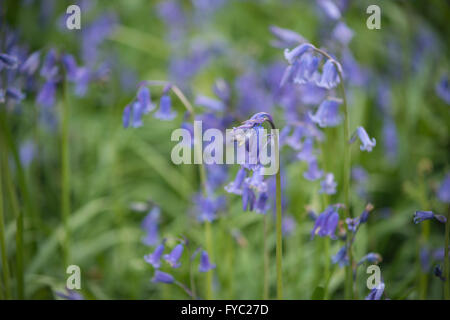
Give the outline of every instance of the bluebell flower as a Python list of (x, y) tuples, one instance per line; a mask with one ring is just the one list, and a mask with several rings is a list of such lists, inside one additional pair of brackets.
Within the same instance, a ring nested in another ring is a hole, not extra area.
[(39, 92), (36, 99), (36, 103), (44, 107), (48, 108), (52, 107), (55, 103), (56, 87), (56, 82), (52, 80), (48, 80), (42, 87)]
[(305, 179), (312, 181), (319, 179), (323, 176), (323, 170), (318, 169), (318, 165), (317, 160), (314, 160), (308, 163), (308, 169), (303, 175)]
[(164, 260), (166, 260), (172, 268), (177, 268), (181, 266), (181, 264), (179, 261), (183, 252), (184, 248), (183, 244), (178, 244), (171, 252), (170, 254), (166, 254), (163, 256)]
[(358, 227), (360, 223), (360, 222), (358, 218), (346, 218), (345, 222), (346, 222), (348, 230), (351, 232), (356, 233), (357, 229), (358, 231)]
[(144, 113), (148, 113), (154, 109), (155, 107), (151, 100), (151, 96), (149, 88), (145, 86), (140, 86), (138, 90), (137, 97), (137, 99)]
[(282, 219), (282, 233), (284, 236), (288, 236), (292, 234), (295, 230), (297, 225), (296, 221), (293, 216), (288, 215), (284, 215)]
[(27, 74), (29, 76), (33, 75), (35, 73), (39, 66), (40, 60), (40, 53), (41, 52), (37, 51), (33, 53), (23, 62), (23, 63), (20, 67), (20, 71), (23, 73)]
[(244, 167), (242, 166), (237, 173), (234, 181), (230, 182), (229, 184), (225, 186), (225, 190), (229, 193), (237, 194), (238, 195), (242, 195), (242, 189), (243, 183), (246, 177), (246, 171)]
[(440, 279), (440, 280), (444, 282), (446, 281), (446, 277), (443, 274), (443, 273), (442, 269), (440, 265), (436, 265), (434, 269), (434, 275)]
[(316, 161), (316, 156), (314, 153), (315, 151), (313, 146), (315, 141), (311, 138), (306, 138), (303, 143), (300, 151), (297, 155), (296, 157), (300, 160), (309, 163)]
[(348, 27), (344, 22), (340, 21), (336, 25), (332, 32), (332, 37), (341, 43), (342, 45), (347, 46), (353, 38), (354, 34), (353, 30)]
[(154, 117), (161, 120), (165, 120), (169, 121), (174, 119), (176, 116), (176, 112), (171, 109), (171, 99), (169, 95), (167, 94), (163, 94), (160, 100), (160, 106), (158, 110), (154, 115)]
[(25, 94), (18, 89), (13, 87), (8, 87), (10, 88), (7, 88), (5, 93), (5, 97), (16, 102), (20, 102), (21, 101), (25, 98)]
[(259, 167), (258, 169), (254, 170), (252, 176), (245, 179), (245, 183), (250, 187), (259, 193), (262, 192), (266, 192), (267, 190), (267, 183), (264, 181), (263, 176), (264, 167)]
[(416, 211), (414, 217), (414, 223), (417, 224), (425, 220), (429, 220), (433, 219), (433, 218), (442, 223), (446, 223), (447, 220), (445, 216), (441, 215), (437, 215), (435, 214), (431, 211)]
[(443, 180), (438, 190), (437, 195), (439, 200), (444, 203), (450, 203), (450, 173), (448, 173)]
[(395, 161), (397, 156), (398, 142), (397, 135), (397, 131), (395, 123), (391, 117), (386, 115), (383, 124), (383, 130), (384, 146), (386, 153), (387, 157), (391, 160), (389, 161)]
[(132, 105), (132, 112), (131, 127), (136, 128), (138, 128), (142, 126), (143, 124), (142, 117), (144, 113), (144, 111), (141, 105), (138, 101), (134, 101)]
[(40, 75), (47, 79), (48, 80), (55, 78), (58, 72), (58, 66), (56, 65), (57, 59), (56, 49), (50, 49), (46, 56), (45, 56), (43, 64), (40, 71)]
[(318, 109), (315, 114), (309, 113), (309, 115), (312, 121), (317, 124), (322, 128), (327, 127), (334, 127), (340, 124), (342, 119), (339, 113), (339, 105), (341, 104), (341, 100), (332, 98), (325, 100), (319, 105)]
[(36, 146), (35, 145), (31, 140), (27, 140), (20, 145), (19, 154), (20, 161), (25, 168), (29, 166), (33, 160), (35, 155), (36, 150)]
[(381, 300), (381, 298), (383, 294), (385, 288), (385, 284), (381, 282), (379, 286), (372, 289), (368, 296), (366, 296), (365, 300)]
[(380, 263), (382, 260), (382, 258), (380, 254), (371, 252), (372, 253), (369, 253), (362, 258), (360, 260), (357, 264), (358, 265), (360, 265), (366, 262), (373, 264), (375, 263), (376, 264)]
[(155, 245), (158, 241), (159, 237), (158, 230), (158, 226), (160, 214), (160, 210), (159, 207), (154, 206), (152, 209), (147, 215), (144, 219), (142, 223), (142, 227), (146, 233), (145, 237), (143, 239), (143, 243), (149, 246), (151, 246)]
[(372, 152), (372, 148), (376, 146), (376, 142), (375, 138), (370, 139), (367, 133), (364, 128), (361, 126), (357, 128), (350, 141), (350, 143), (352, 143), (356, 140), (357, 136), (361, 142), (360, 150), (362, 151), (367, 150), (365, 151)]
[(273, 25), (269, 27), (270, 32), (275, 36), (276, 40), (275, 40), (271, 42), (272, 46), (276, 47), (277, 48), (285, 48), (290, 47), (306, 42), (306, 40), (299, 34), (298, 33), (288, 29), (281, 28)]
[(131, 114), (131, 110), (133, 108), (129, 105), (127, 105), (124, 109), (122, 117), (123, 126), (124, 128), (128, 128), (130, 124)]
[[(295, 126), (291, 136), (285, 137), (283, 143), (289, 145), (292, 149), (296, 150), (300, 150), (301, 149), (303, 145), (301, 140), (306, 134), (306, 130), (305, 126), (301, 125)], [(284, 127), (282, 131), (280, 134), (280, 141), (282, 140), (282, 136), (283, 134), (287, 135), (287, 132), (284, 132), (283, 130), (289, 127)]]
[(295, 72), (293, 76), (293, 82), (297, 84), (303, 84), (307, 83), (311, 81), (318, 80), (319, 74), (317, 71), (319, 66), (320, 59), (312, 53), (306, 52), (294, 63), (298, 64), (294, 70)]
[(205, 107), (213, 111), (218, 111), (216, 112), (222, 111), (226, 108), (223, 102), (219, 100), (208, 97), (206, 96), (200, 95), (196, 97), (195, 104), (201, 106)]
[(297, 59), (298, 59), (305, 53), (315, 47), (311, 44), (307, 43), (303, 43), (291, 50), (287, 49), (285, 49), (284, 54), (285, 58), (291, 65), (295, 63)]
[[(331, 60), (329, 58), (325, 63), (322, 70), (322, 74), (320, 78), (316, 83), (318, 86), (323, 88), (330, 89), (335, 88), (340, 82), (340, 78), (335, 63), (338, 63)], [(340, 69), (342, 68), (338, 65)]]
[(256, 196), (252, 188), (246, 183), (244, 183), (243, 188), (242, 197), (242, 201), (243, 211), (247, 211), (247, 208), (249, 211), (253, 211), (255, 205), (256, 197)]
[(225, 201), (224, 197), (215, 197), (211, 195), (204, 196), (204, 195), (200, 193), (195, 196), (194, 201), (196, 205), (195, 210), (197, 215), (197, 219), (201, 222), (207, 221), (211, 222), (215, 220), (217, 216), (218, 211), (222, 209), (224, 206)]
[(268, 208), (267, 199), (268, 201), (268, 196), (267, 192), (260, 192), (258, 195), (258, 197), (255, 204), (255, 211), (259, 213), (265, 214)]
[(152, 279), (152, 282), (155, 283), (162, 283), (171, 284), (175, 282), (175, 280), (173, 276), (168, 273), (157, 270), (156, 270)]
[(0, 53), (0, 67), (4, 67), (7, 69), (13, 69), (17, 68), (18, 64), (18, 59), (14, 56), (4, 53)]
[(55, 294), (59, 297), (63, 299), (70, 300), (84, 300), (84, 297), (79, 293), (77, 291), (66, 288), (66, 292), (55, 291)]
[(209, 258), (208, 254), (207, 252), (203, 250), (200, 257), (199, 272), (207, 272), (215, 268), (216, 266), (215, 264), (211, 264)]
[(335, 231), (339, 221), (339, 215), (335, 207), (336, 206), (328, 206), (317, 218), (314, 226), (311, 232), (311, 240), (316, 235), (323, 237), (329, 236), (330, 238), (335, 239)]
[(317, 3), (327, 16), (329, 18), (333, 20), (339, 20), (341, 17), (341, 13), (337, 5), (330, 0), (317, 0)]
[(360, 223), (364, 223), (367, 222), (370, 212), (372, 211), (374, 207), (373, 206), (371, 203), (368, 203), (362, 213), (359, 218)]
[(228, 83), (223, 79), (219, 79), (215, 81), (213, 88), (213, 90), (215, 94), (223, 103), (228, 104), (231, 98), (231, 89)]
[(153, 253), (148, 255), (145, 255), (144, 258), (145, 261), (150, 264), (155, 268), (157, 269), (160, 268), (161, 264), (161, 260), (160, 260), (165, 248), (164, 244), (164, 240), (159, 246), (157, 246)]
[(66, 71), (66, 75), (68, 80), (70, 81), (74, 81), (77, 79), (77, 75), (78, 67), (74, 57), (70, 54), (64, 54), (61, 59), (62, 62)]
[(448, 75), (443, 75), (439, 81), (436, 85), (435, 90), (437, 95), (445, 102), (449, 105), (450, 105), (450, 88), (449, 79)]
[(331, 195), (336, 193), (336, 190), (337, 184), (334, 179), (334, 174), (332, 173), (327, 173), (322, 181), (320, 181), (321, 188), (319, 192)]
[(332, 263), (334, 264), (338, 264), (341, 268), (348, 265), (349, 263), (349, 259), (347, 247), (345, 244), (332, 258)]

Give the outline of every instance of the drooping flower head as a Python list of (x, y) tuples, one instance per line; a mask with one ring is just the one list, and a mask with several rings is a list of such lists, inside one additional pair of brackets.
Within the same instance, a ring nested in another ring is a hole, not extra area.
[(162, 283), (171, 284), (175, 282), (175, 280), (173, 276), (168, 273), (160, 271), (161, 270), (156, 270), (153, 279), (152, 277), (152, 282), (155, 283)]
[(203, 250), (201, 253), (200, 257), (199, 272), (207, 272), (215, 268), (216, 266), (215, 264), (211, 264), (209, 258), (208, 254), (207, 252)]
[(161, 262), (160, 260), (165, 248), (164, 244), (164, 240), (154, 251), (152, 254), (146, 255), (144, 256), (144, 260), (148, 263), (150, 264), (156, 269), (160, 268), (161, 264)]
[(320, 181), (321, 188), (319, 192), (331, 195), (336, 193), (337, 182), (335, 182), (333, 173), (327, 173), (322, 181)]
[(164, 260), (166, 260), (172, 268), (177, 268), (181, 266), (181, 264), (179, 261), (182, 255), (184, 248), (183, 244), (178, 244), (171, 252), (170, 254), (166, 254), (163, 256)]
[(342, 119), (339, 113), (339, 106), (342, 102), (340, 99), (332, 98), (331, 99), (327, 99), (322, 102), (314, 115), (310, 112), (309, 115), (312, 121), (317, 124), (322, 128), (327, 127), (334, 127), (340, 124)]
[(154, 117), (158, 119), (168, 121), (172, 120), (176, 117), (177, 113), (176, 112), (172, 110), (172, 105), (171, 98), (169, 94), (170, 89), (172, 85), (168, 85), (163, 91), (163, 93), (160, 100), (160, 104), (159, 109), (155, 112)]
[(325, 211), (320, 214), (317, 218), (314, 226), (311, 232), (311, 239), (313, 239), (315, 235), (322, 237), (328, 236), (333, 239), (336, 239), (335, 233), (339, 220), (339, 215), (337, 210), (338, 206), (334, 205), (326, 207)]
[(425, 220), (428, 220), (435, 219), (440, 222), (442, 223), (446, 223), (447, 220), (445, 216), (441, 215), (437, 215), (435, 214), (431, 211), (416, 211), (414, 215), (414, 223), (417, 224)]
[(149, 246), (151, 246), (155, 245), (158, 241), (159, 237), (158, 230), (158, 226), (160, 215), (160, 208), (155, 206), (148, 214), (144, 219), (143, 224), (142, 222), (142, 227), (146, 233), (145, 237), (143, 239), (143, 243)]
[(376, 146), (376, 142), (375, 138), (370, 139), (365, 129), (361, 126), (359, 126), (356, 130), (352, 137), (349, 143), (353, 143), (358, 137), (361, 142), (360, 150), (362, 151), (367, 150), (365, 151), (371, 152), (374, 146), (375, 147)]
[(385, 288), (385, 284), (384, 283), (380, 283), (378, 287), (373, 288), (369, 294), (365, 299), (366, 300), (381, 300), (381, 298), (383, 294)]

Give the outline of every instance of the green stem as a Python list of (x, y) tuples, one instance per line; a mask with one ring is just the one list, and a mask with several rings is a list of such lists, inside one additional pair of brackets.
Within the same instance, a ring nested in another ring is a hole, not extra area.
[(64, 265), (67, 267), (70, 263), (70, 236), (69, 223), (68, 225), (70, 214), (70, 175), (69, 152), (69, 129), (68, 125), (69, 117), (68, 88), (68, 83), (64, 82), (64, 100), (61, 106), (61, 178), (61, 205), (62, 219), (64, 228), (63, 251)]
[(19, 206), (19, 202), (15, 193), (14, 186), (10, 175), (10, 171), (8, 165), (7, 148), (3, 142), (4, 152), (2, 152), (2, 161), (4, 173), (6, 188), (9, 198), (10, 206), (16, 220), (16, 255), (17, 273), (16, 277), (18, 298), (20, 299), (24, 299), (24, 276), (23, 259), (24, 255), (23, 240), (23, 216)]
[(264, 248), (264, 278), (263, 295), (263, 299), (268, 301), (269, 297), (269, 267), (270, 263), (269, 258), (269, 252), (267, 242), (268, 233), (267, 218), (267, 214), (264, 214), (263, 223), (264, 224), (263, 228), (264, 228), (263, 234), (264, 240), (263, 238)]
[(444, 288), (444, 298), (449, 301), (450, 297), (450, 281), (449, 276), (450, 278), (449, 269), (449, 244), (450, 222), (450, 204), (449, 206), (447, 216), (447, 220), (445, 226), (445, 237), (444, 258), (444, 276), (446, 280), (445, 279)]
[(7, 254), (5, 235), (4, 218), (3, 201), (2, 178), (2, 174), (0, 169), (0, 245), (2, 264), (3, 276), (3, 280), (5, 291), (5, 295), (6, 299), (11, 299), (11, 290), (9, 281), (10, 279), (9, 268)]
[[(213, 247), (211, 229), (211, 224), (209, 221), (205, 221), (204, 225), (205, 225), (206, 248), (210, 257), (211, 261), (214, 261), (213, 252)], [(213, 299), (212, 280), (213, 282), (213, 271), (211, 270), (206, 273), (206, 299), (209, 300)]]
[(278, 164), (278, 171), (276, 175), (276, 261), (277, 283), (277, 299), (283, 299), (282, 273), (282, 217), (281, 194), (281, 176), (280, 171), (281, 171), (279, 159), (278, 132), (275, 137), (276, 160)]

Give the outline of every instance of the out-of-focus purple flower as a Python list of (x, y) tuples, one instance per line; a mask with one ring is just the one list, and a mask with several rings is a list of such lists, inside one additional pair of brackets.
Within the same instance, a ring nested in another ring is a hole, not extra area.
[(267, 192), (260, 192), (256, 201), (255, 207), (255, 211), (259, 213), (265, 214), (268, 208), (267, 199), (268, 201), (268, 196)]
[(296, 221), (292, 216), (288, 215), (284, 215), (282, 219), (282, 233), (284, 236), (288, 236), (292, 234), (295, 230), (297, 225)]
[(283, 48), (292, 47), (299, 44), (306, 42), (305, 38), (304, 38), (299, 34), (291, 30), (282, 28), (273, 25), (269, 27), (270, 32), (274, 35), (276, 39), (271, 42), (272, 46), (276, 47), (277, 48)]
[(174, 119), (176, 116), (176, 112), (172, 110), (171, 101), (171, 97), (167, 94), (163, 94), (160, 100), (160, 106), (157, 112), (155, 112), (154, 117), (158, 119), (163, 120), (169, 121)]
[(160, 215), (160, 208), (155, 206), (152, 209), (147, 215), (144, 219), (142, 223), (142, 227), (146, 233), (146, 234), (143, 240), (143, 243), (149, 246), (151, 246), (155, 245), (158, 241), (159, 237), (158, 230), (158, 226)]
[(303, 143), (300, 151), (297, 155), (297, 158), (302, 161), (304, 161), (308, 163), (314, 162), (316, 160), (316, 156), (314, 153), (314, 149), (313, 144), (314, 146), (314, 140), (311, 138), (306, 138)]
[(361, 126), (357, 128), (350, 141), (350, 143), (353, 143), (358, 137), (361, 142), (360, 149), (362, 151), (367, 150), (365, 151), (371, 152), (374, 146), (375, 147), (376, 146), (376, 142), (375, 138), (370, 139), (365, 129)]
[(349, 264), (349, 259), (347, 247), (345, 244), (332, 258), (332, 263), (335, 264), (337, 263), (341, 268)]
[(340, 124), (342, 119), (339, 113), (339, 105), (341, 104), (341, 100), (332, 98), (334, 99), (328, 99), (323, 101), (314, 115), (311, 112), (309, 115), (312, 121), (317, 124), (321, 127), (334, 127)]
[(78, 67), (76, 62), (74, 56), (70, 54), (64, 54), (61, 59), (62, 62), (66, 71), (67, 79), (70, 81), (75, 81), (77, 77), (77, 71)]
[(124, 109), (122, 117), (123, 126), (124, 128), (128, 128), (130, 124), (131, 114), (131, 110), (133, 108), (129, 105), (127, 105)]
[(246, 177), (246, 171), (244, 167), (242, 166), (237, 173), (234, 181), (230, 182), (229, 184), (225, 186), (225, 190), (229, 193), (237, 194), (238, 195), (242, 195), (242, 186), (244, 181)]
[(335, 233), (336, 228), (338, 224), (339, 219), (339, 215), (335, 207), (336, 206), (328, 206), (317, 218), (314, 226), (311, 232), (311, 240), (316, 235), (323, 237), (329, 236), (332, 240), (336, 238)]
[(341, 13), (339, 9), (333, 1), (329, 0), (318, 0), (317, 3), (322, 10), (323, 10), (327, 17), (333, 20), (339, 20), (341, 17)]
[(223, 79), (219, 79), (215, 81), (213, 88), (213, 90), (216, 96), (222, 101), (226, 104), (228, 104), (231, 98), (231, 89), (228, 83)]
[(334, 179), (334, 174), (332, 173), (327, 173), (322, 181), (320, 181), (321, 188), (319, 192), (331, 195), (336, 193), (336, 190), (337, 184)]
[(285, 58), (291, 65), (295, 63), (297, 59), (301, 58), (303, 54), (304, 54), (315, 47), (311, 44), (307, 43), (303, 43), (291, 50), (285, 48), (284, 55)]
[(221, 197), (215, 197), (211, 195), (205, 196), (202, 194), (197, 194), (194, 199), (195, 204), (196, 204), (195, 208), (197, 219), (201, 222), (207, 221), (211, 222), (215, 220), (219, 211), (223, 208), (224, 204), (224, 197), (220, 196)]
[(196, 97), (195, 104), (198, 105), (205, 107), (213, 111), (222, 111), (226, 108), (223, 102), (206, 96), (200, 95)]
[(442, 269), (440, 265), (436, 265), (434, 269), (434, 275), (440, 279), (440, 280), (444, 282), (446, 281), (446, 277), (443, 274), (443, 273)]
[(347, 46), (353, 38), (354, 34), (353, 30), (348, 27), (344, 22), (340, 21), (335, 27), (332, 32), (332, 37), (340, 42), (342, 45)]
[(419, 256), (420, 256), (420, 261), (422, 270), (425, 274), (430, 268), (430, 251), (428, 248), (424, 247), (422, 248), (421, 248)]
[(43, 107), (48, 108), (52, 107), (55, 103), (56, 87), (56, 82), (52, 80), (48, 80), (48, 81), (44, 83), (38, 94), (35, 102)]
[(30, 76), (34, 74), (38, 68), (39, 67), (40, 59), (40, 51), (36, 51), (30, 55), (23, 63), (20, 67), (20, 71)]
[(7, 69), (13, 69), (17, 68), (18, 64), (18, 59), (14, 56), (4, 53), (0, 53), (0, 67), (4, 67)]
[(157, 247), (156, 248), (152, 254), (146, 255), (144, 256), (144, 260), (148, 263), (152, 265), (153, 267), (157, 269), (160, 268), (161, 264), (161, 257), (163, 253), (165, 248), (164, 244), (164, 240), (163, 243), (162, 243)]
[(337, 86), (340, 82), (338, 71), (335, 64), (332, 60), (328, 59), (325, 63), (323, 67), (322, 74), (320, 80), (316, 82), (318, 86), (321, 87), (328, 89), (331, 89)]
[(215, 268), (216, 266), (215, 264), (211, 264), (209, 258), (208, 254), (207, 252), (203, 250), (200, 257), (199, 272), (207, 272)]
[(256, 196), (254, 192), (247, 183), (244, 183), (242, 195), (242, 202), (243, 210), (245, 211), (250, 210), (248, 211), (253, 211), (256, 199)]
[(66, 290), (65, 292), (55, 291), (55, 294), (59, 297), (63, 299), (70, 300), (84, 300), (83, 296), (79, 293), (74, 290), (72, 290), (67, 288), (64, 290)]
[(181, 266), (181, 264), (179, 261), (183, 252), (184, 248), (183, 244), (178, 244), (171, 252), (170, 254), (166, 254), (163, 256), (164, 260), (166, 260), (172, 268), (177, 268)]
[(445, 102), (449, 105), (450, 105), (450, 88), (449, 79), (448, 75), (443, 75), (439, 81), (436, 85), (435, 90), (437, 95)]
[(155, 107), (151, 100), (151, 96), (149, 88), (145, 86), (140, 86), (138, 90), (137, 97), (138, 102), (139, 102), (144, 113), (148, 113), (154, 109)]
[(361, 259), (357, 264), (358, 265), (360, 265), (366, 262), (373, 264), (375, 263), (376, 264), (380, 263), (382, 260), (382, 258), (380, 254), (371, 252), (372, 253), (369, 253), (362, 258)]
[(314, 160), (308, 163), (308, 169), (303, 175), (305, 179), (312, 181), (319, 179), (323, 176), (323, 170), (321, 170), (318, 168), (318, 164), (316, 160)]
[(44, 59), (43, 64), (40, 71), (40, 75), (47, 79), (47, 82), (52, 79), (57, 75), (58, 71), (58, 66), (56, 65), (57, 59), (57, 54), (55, 49), (50, 49)]
[(372, 289), (368, 296), (366, 296), (365, 300), (380, 300), (383, 294), (385, 288), (385, 284), (384, 283), (380, 283), (379, 286)]
[(36, 149), (36, 148), (35, 144), (30, 140), (26, 141), (20, 145), (19, 153), (20, 161), (24, 167), (28, 167), (31, 163), (33, 161)]
[(395, 160), (397, 156), (398, 142), (397, 137), (397, 131), (395, 123), (390, 116), (385, 116), (385, 118), (383, 124), (383, 131), (384, 145), (387, 157), (391, 160), (389, 161), (395, 161)]
[(367, 222), (370, 212), (372, 211), (374, 207), (373, 206), (371, 203), (368, 203), (362, 213), (359, 218), (361, 224)]
[(416, 211), (414, 217), (414, 223), (417, 224), (425, 220), (429, 220), (433, 219), (433, 218), (442, 223), (446, 223), (447, 220), (445, 216), (441, 215), (437, 215), (435, 214), (431, 211)]
[(144, 111), (141, 105), (138, 101), (135, 101), (132, 105), (132, 115), (131, 126), (134, 128), (138, 128), (142, 126), (143, 124), (142, 117), (144, 113)]
[[(284, 139), (283, 143), (284, 143), (292, 148), (292, 149), (296, 150), (300, 150), (301, 149), (303, 145), (301, 141), (301, 140), (305, 135), (306, 128), (302, 125), (298, 125), (297, 127), (296, 125), (291, 135), (285, 138)], [(284, 127), (280, 135), (280, 141), (282, 141), (282, 134), (286, 135), (289, 133), (284, 131), (285, 128), (289, 129), (288, 127)]]
[(25, 94), (18, 89), (13, 87), (10, 87), (6, 89), (5, 97), (16, 102), (20, 102), (21, 101), (25, 98)]
[(157, 270), (156, 270), (152, 279), (152, 282), (155, 283), (162, 283), (171, 284), (175, 282), (175, 280), (173, 276), (165, 272), (164, 272)]
[(450, 173), (448, 173), (443, 180), (438, 190), (437, 195), (439, 200), (444, 203), (450, 203)]

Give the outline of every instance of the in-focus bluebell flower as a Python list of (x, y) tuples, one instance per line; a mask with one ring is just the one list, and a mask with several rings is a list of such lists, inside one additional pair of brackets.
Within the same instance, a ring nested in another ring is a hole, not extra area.
[(318, 165), (317, 160), (314, 160), (308, 163), (308, 169), (303, 175), (305, 179), (312, 181), (319, 179), (323, 176), (323, 170), (318, 169)]
[(222, 111), (226, 108), (223, 102), (219, 100), (208, 97), (206, 96), (200, 95), (196, 97), (195, 104), (201, 106), (205, 107), (213, 111)]
[(435, 214), (431, 211), (416, 211), (414, 217), (414, 223), (417, 224), (425, 220), (428, 220), (433, 219), (433, 218), (442, 223), (446, 223), (447, 220), (445, 216), (441, 215), (437, 215)]
[(342, 45), (347, 46), (353, 38), (354, 34), (353, 30), (348, 27), (344, 22), (340, 21), (336, 25), (332, 32), (332, 37), (341, 43)]
[(446, 281), (446, 277), (443, 274), (443, 273), (442, 269), (440, 265), (436, 265), (434, 269), (434, 275), (440, 279), (440, 280), (444, 282)]
[(34, 74), (35, 73), (39, 66), (40, 60), (40, 53), (41, 52), (37, 51), (33, 53), (23, 62), (23, 63), (20, 67), (20, 71), (30, 76)]
[(380, 283), (379, 286), (372, 289), (368, 296), (366, 296), (365, 300), (381, 300), (381, 298), (383, 294), (385, 288), (385, 284), (384, 283)]
[(171, 97), (167, 94), (163, 94), (160, 100), (160, 106), (157, 112), (154, 113), (154, 117), (161, 120), (165, 120), (169, 121), (174, 119), (176, 116), (176, 112), (172, 110), (171, 101)]
[(320, 181), (321, 188), (319, 192), (331, 195), (336, 193), (336, 190), (337, 184), (334, 179), (334, 174), (332, 173), (327, 173), (322, 181)]
[(272, 46), (276, 47), (277, 48), (283, 48), (292, 47), (299, 44), (306, 42), (306, 40), (299, 34), (298, 33), (288, 29), (281, 28), (273, 25), (269, 27), (270, 32), (275, 36), (276, 40), (275, 40), (271, 42)]
[(341, 268), (349, 264), (349, 259), (347, 247), (345, 244), (332, 258), (332, 263), (334, 264), (338, 264)]
[(175, 280), (173, 276), (168, 273), (157, 270), (156, 270), (152, 279), (152, 282), (155, 283), (162, 283), (171, 284), (175, 282)]
[(215, 268), (216, 266), (215, 264), (211, 264), (209, 258), (208, 254), (207, 252), (203, 250), (200, 257), (199, 272), (207, 272)]
[(288, 215), (284, 215), (282, 219), (282, 233), (284, 236), (288, 236), (292, 234), (295, 230), (297, 225), (296, 221), (293, 216)]
[(52, 107), (55, 103), (56, 99), (55, 94), (56, 96), (56, 82), (52, 80), (48, 80), (48, 81), (44, 83), (38, 94), (36, 99), (36, 103), (46, 108), (48, 108)]
[(448, 175), (447, 173), (441, 184), (438, 190), (437, 195), (439, 200), (444, 203), (450, 203), (450, 172)]
[(0, 67), (3, 67), (7, 69), (13, 69), (17, 68), (18, 64), (18, 60), (17, 57), (4, 53), (0, 53)]
[(361, 126), (357, 128), (350, 141), (350, 143), (352, 143), (356, 140), (357, 136), (361, 142), (360, 149), (362, 151), (367, 150), (365, 151), (371, 152), (372, 148), (376, 146), (376, 142), (375, 138), (370, 139), (365, 129)]
[(312, 121), (317, 124), (322, 128), (327, 127), (334, 127), (340, 124), (342, 119), (339, 113), (339, 105), (341, 104), (341, 100), (332, 98), (334, 99), (328, 99), (323, 101), (319, 106), (315, 114), (310, 113), (309, 115)]
[[(336, 87), (340, 82), (338, 71), (335, 64), (336, 62), (331, 61), (333, 60), (328, 59), (325, 63), (322, 70), (322, 74), (319, 81), (318, 80), (316, 84), (320, 87), (326, 88), (327, 89), (331, 89)], [(340, 69), (342, 68), (338, 65)]]
[(84, 297), (79, 293), (77, 291), (66, 288), (66, 292), (55, 291), (55, 294), (59, 297), (63, 299), (70, 300), (84, 300)]
[(440, 80), (436, 85), (435, 90), (438, 96), (445, 102), (449, 105), (450, 105), (450, 86), (449, 79), (448, 75), (443, 75)]
[(164, 244), (164, 240), (159, 246), (157, 246), (153, 253), (148, 255), (145, 255), (144, 258), (145, 261), (150, 264), (155, 268), (157, 269), (160, 268), (161, 264), (161, 257), (163, 253), (165, 248)]
[(139, 102), (144, 113), (148, 113), (152, 111), (155, 107), (151, 100), (151, 96), (149, 88), (145, 86), (140, 86), (138, 90), (137, 97), (138, 102)]
[(339, 221), (339, 215), (336, 209), (336, 206), (328, 206), (317, 218), (314, 226), (311, 232), (311, 240), (316, 235), (323, 237), (329, 236), (330, 238), (335, 239), (335, 231)]
[(295, 72), (293, 76), (293, 82), (297, 84), (303, 84), (307, 83), (311, 81), (318, 80), (320, 76), (317, 71), (319, 66), (320, 59), (312, 53), (306, 52), (295, 62), (296, 64)]
[(181, 264), (179, 261), (183, 252), (184, 248), (183, 244), (178, 244), (171, 252), (170, 254), (165, 254), (163, 258), (167, 261), (172, 268), (177, 268), (181, 266)]
[(143, 243), (149, 246), (153, 246), (154, 245), (158, 242), (159, 238), (158, 230), (158, 226), (160, 214), (160, 208), (155, 206), (152, 209), (147, 215), (144, 219), (142, 223), (142, 227), (146, 233), (145, 237), (143, 239)]
[(237, 194), (238, 195), (242, 195), (242, 189), (243, 183), (246, 177), (246, 171), (244, 167), (242, 166), (237, 173), (234, 181), (230, 182), (229, 184), (225, 186), (225, 190), (229, 193)]
[(371, 252), (372, 253), (369, 253), (362, 258), (360, 260), (357, 264), (358, 265), (360, 265), (366, 262), (373, 264), (375, 263), (376, 264), (380, 263), (382, 260), (382, 258), (380, 254)]
[(341, 17), (341, 13), (337, 5), (330, 0), (317, 0), (317, 3), (327, 16), (329, 18), (333, 20), (339, 20)]

